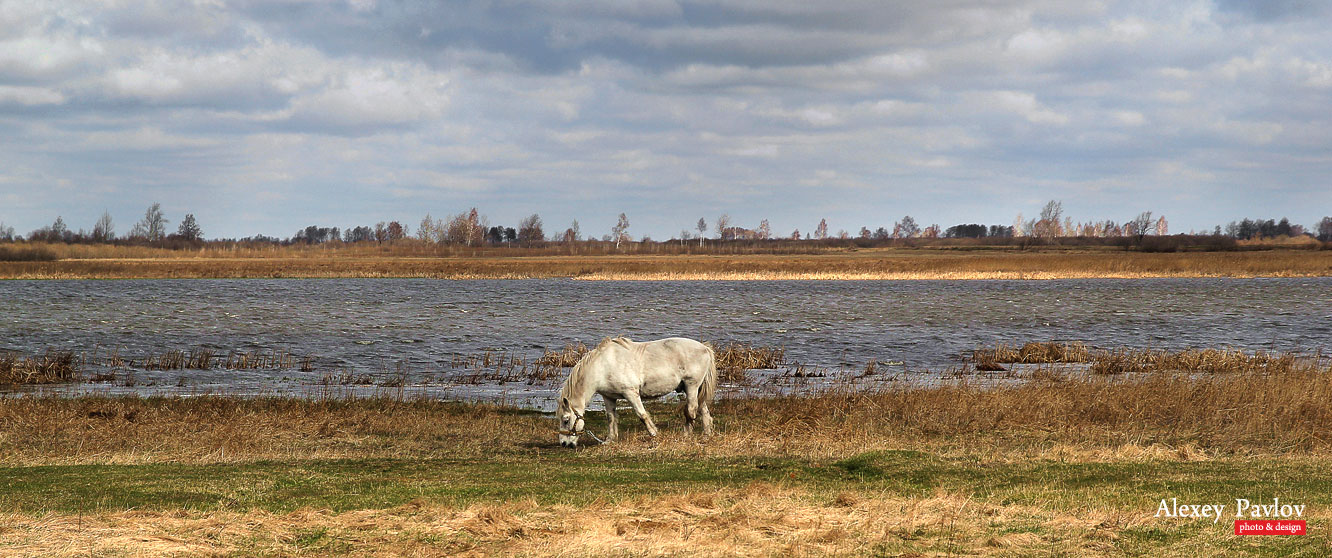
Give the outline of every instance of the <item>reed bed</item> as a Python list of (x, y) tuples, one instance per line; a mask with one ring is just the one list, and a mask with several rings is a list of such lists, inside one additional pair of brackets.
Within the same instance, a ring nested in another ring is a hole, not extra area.
[[(1332, 366), (1319, 368), (1295, 367), (1258, 374), (1182, 374), (1154, 371), (1112, 379), (1092, 374), (1067, 374), (1058, 382), (1034, 381), (1000, 385), (973, 383), (965, 379), (928, 386), (886, 387), (874, 390), (832, 389), (809, 395), (722, 398), (714, 404), (720, 434), (705, 445), (710, 456), (833, 456), (885, 448), (939, 451), (939, 442), (960, 453), (1046, 454), (1060, 447), (1101, 455), (1126, 447), (1192, 447), (1202, 453), (1297, 453), (1332, 452)], [(553, 426), (548, 418), (487, 405), (467, 405), (410, 399), (400, 392), (393, 398), (342, 399), (232, 398), (212, 396), (181, 398), (0, 398), (0, 463), (167, 460), (197, 461), (411, 455), (416, 457), (475, 456), (530, 452), (534, 444), (553, 444)], [(700, 450), (695, 440), (666, 436), (654, 453), (690, 455)], [(602, 448), (612, 453), (641, 453), (649, 449), (632, 443)], [(654, 409), (662, 425), (673, 425), (676, 405)], [(626, 426), (629, 437), (644, 435), (639, 428)], [(593, 428), (605, 428), (598, 411)]]
[(530, 385), (547, 382), (562, 376), (562, 360), (551, 357), (549, 351), (540, 358), (530, 359), (505, 351), (483, 351), (482, 353), (469, 355), (455, 355), (448, 366), (452, 369), (464, 371), (453, 375), (453, 380), (465, 384), (524, 382)]
[(1092, 359), (1092, 352), (1083, 343), (1031, 342), (1018, 347), (1001, 344), (992, 348), (979, 348), (973, 351), (971, 359), (978, 370), (1003, 370), (1002, 364), (1020, 363), (1025, 364), (1072, 363), (1086, 363)]
[(73, 258), (63, 257), (55, 261), (0, 261), (0, 278), (34, 279), (55, 278), (134, 278), (407, 277), (477, 279), (485, 278), (508, 279), (547, 277), (614, 280), (867, 280), (929, 279), (1023, 279), (1188, 277), (1304, 277), (1332, 275), (1332, 250), (1268, 250), (1264, 251), (1151, 253), (1104, 250), (968, 250), (889, 248), (856, 249), (842, 248), (790, 254), (690, 254), (520, 255), (519, 251), (476, 250), (442, 257), (435, 255), (409, 256), (380, 251), (277, 250), (273, 251), (199, 254), (156, 249), (132, 256)]
[(720, 375), (720, 379), (727, 382), (743, 380), (745, 371), (756, 369), (775, 369), (785, 364), (785, 349), (781, 347), (758, 346), (740, 343), (727, 343), (715, 349), (716, 357), (716, 365)]
[(47, 384), (71, 382), (80, 380), (82, 376), (77, 357), (73, 352), (49, 350), (41, 356), (20, 357), (12, 353), (0, 353), (0, 385)]
[(543, 365), (560, 367), (565, 368), (574, 366), (590, 349), (584, 344), (579, 342), (567, 344), (563, 349), (556, 351), (547, 349), (542, 356), (538, 358), (537, 363)]
[(182, 350), (170, 350), (160, 354), (148, 354), (141, 359), (127, 358), (116, 349), (105, 352), (78, 353), (71, 351), (48, 350), (41, 356), (21, 357), (13, 353), (0, 354), (0, 384), (9, 385), (63, 383), (85, 380), (84, 367), (94, 367), (104, 369), (86, 377), (95, 383), (116, 381), (118, 372), (126, 372), (121, 378), (132, 382), (133, 370), (157, 371), (226, 369), (231, 370), (287, 370), (298, 369), (304, 372), (314, 372), (316, 359), (312, 356), (298, 356), (282, 351), (233, 351), (223, 358), (210, 348), (197, 348), (187, 352)]
[[(1044, 342), (1023, 344), (1019, 349), (1003, 344), (990, 348), (979, 348), (973, 351), (970, 359), (977, 370), (988, 371), (1006, 370), (1001, 364), (1090, 364), (1088, 370), (1095, 375), (1117, 375), (1131, 373), (1163, 372), (1269, 374), (1321, 370), (1328, 366), (1327, 359), (1320, 354), (1304, 355), (1288, 352), (1278, 353), (1259, 351), (1250, 353), (1235, 349), (1189, 349), (1177, 351), (1121, 348), (1110, 350), (1089, 348), (1081, 343)], [(1062, 372), (1042, 369), (1043, 378), (1057, 380), (1063, 377)]]

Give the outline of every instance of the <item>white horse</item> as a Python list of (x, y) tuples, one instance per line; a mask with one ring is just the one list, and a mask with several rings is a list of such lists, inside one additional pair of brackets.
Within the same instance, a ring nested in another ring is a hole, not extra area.
[(609, 424), (608, 441), (616, 441), (619, 435), (616, 405), (619, 399), (627, 400), (653, 437), (659, 432), (642, 403), (642, 398), (657, 398), (673, 391), (685, 393), (686, 402), (684, 410), (686, 431), (693, 433), (693, 421), (701, 416), (704, 434), (711, 435), (713, 431), (709, 407), (716, 389), (717, 376), (714, 350), (707, 345), (691, 339), (677, 337), (642, 343), (621, 337), (604, 340), (576, 363), (561, 389), (557, 410), (559, 421), (559, 442), (566, 447), (576, 447), (579, 435), (585, 431), (584, 414), (594, 394), (600, 394), (604, 400)]

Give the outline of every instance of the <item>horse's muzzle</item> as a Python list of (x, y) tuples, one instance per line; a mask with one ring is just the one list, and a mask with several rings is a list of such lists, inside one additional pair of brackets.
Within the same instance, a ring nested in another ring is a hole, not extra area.
[(576, 448), (578, 443), (578, 435), (567, 435), (562, 433), (558, 435), (561, 446), (568, 448)]

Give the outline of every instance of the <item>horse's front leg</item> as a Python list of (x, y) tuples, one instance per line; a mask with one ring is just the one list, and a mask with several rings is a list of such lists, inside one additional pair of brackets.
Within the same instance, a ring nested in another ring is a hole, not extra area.
[(605, 404), (605, 409), (608, 421), (608, 433), (607, 442), (613, 442), (618, 441), (619, 435), (619, 429), (617, 409), (617, 399), (603, 397)]
[(631, 405), (637, 415), (643, 422), (648, 430), (649, 434), (654, 437), (658, 436), (658, 431), (651, 417), (645, 408), (640, 397), (637, 393), (630, 391), (624, 395)]

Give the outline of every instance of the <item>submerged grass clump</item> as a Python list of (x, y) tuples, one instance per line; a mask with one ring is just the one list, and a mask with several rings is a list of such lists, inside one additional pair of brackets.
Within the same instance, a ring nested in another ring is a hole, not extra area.
[(546, 350), (542, 356), (537, 359), (536, 364), (547, 366), (551, 366), (565, 368), (574, 366), (589, 350), (585, 344), (580, 342), (567, 344), (563, 349), (558, 351)]
[(1119, 349), (1097, 353), (1090, 369), (1093, 374), (1112, 375), (1128, 373), (1157, 372), (1237, 373), (1248, 374), (1271, 374), (1315, 370), (1325, 367), (1322, 355), (1302, 356), (1291, 353), (1272, 353), (1261, 351), (1249, 353), (1233, 349), (1191, 349), (1175, 352), (1150, 350)]
[(746, 370), (763, 369), (775, 369), (785, 364), (785, 349), (781, 347), (769, 347), (738, 343), (728, 343), (716, 349), (716, 364), (721, 381), (729, 383), (741, 383), (747, 380), (745, 374)]
[[(978, 348), (972, 352), (971, 360), (976, 370), (989, 371), (1005, 370), (1002, 364), (1089, 364), (1088, 370), (1095, 375), (1117, 375), (1129, 373), (1166, 372), (1268, 374), (1314, 370), (1327, 367), (1321, 354), (1305, 355), (1290, 352), (1278, 353), (1259, 351), (1250, 353), (1235, 349), (1189, 349), (1177, 351), (1123, 348), (1110, 350), (1089, 348), (1081, 343), (1026, 343), (1020, 348), (1002, 345), (991, 348)], [(1057, 373), (1045, 371), (1046, 376)]]
[(77, 381), (82, 377), (79, 360), (73, 352), (49, 350), (42, 356), (20, 357), (12, 353), (0, 353), (0, 385), (47, 384)]
[(1091, 352), (1083, 343), (1031, 342), (1016, 348), (1008, 345), (1002, 344), (992, 348), (982, 348), (974, 351), (972, 357), (977, 369), (984, 370), (1004, 370), (999, 364), (1021, 363), (1026, 364), (1072, 363), (1086, 363), (1092, 358)]

